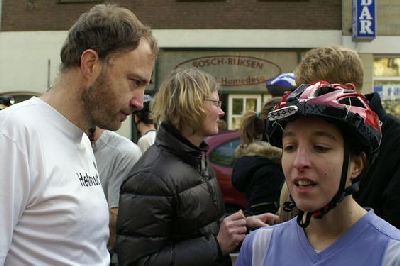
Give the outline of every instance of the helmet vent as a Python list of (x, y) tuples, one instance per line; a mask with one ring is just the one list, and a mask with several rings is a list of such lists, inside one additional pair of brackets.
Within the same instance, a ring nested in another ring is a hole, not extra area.
[(333, 87), (320, 87), (317, 91), (316, 89), (315, 96), (316, 97), (327, 94), (328, 93), (336, 91), (337, 90)]
[(361, 107), (365, 108), (365, 104), (356, 97), (346, 97), (348, 98), (343, 98), (339, 100), (339, 103), (351, 106), (360, 107)]

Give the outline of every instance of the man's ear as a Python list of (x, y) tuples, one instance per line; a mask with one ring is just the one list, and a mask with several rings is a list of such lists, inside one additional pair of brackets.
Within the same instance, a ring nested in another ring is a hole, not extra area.
[(350, 175), (350, 179), (354, 179), (358, 177), (363, 171), (366, 166), (366, 156), (364, 152), (359, 155), (352, 156), (352, 160), (351, 158), (352, 164), (352, 168), (349, 170), (351, 171)]
[(97, 77), (97, 72), (99, 68), (100, 59), (99, 58), (97, 52), (92, 49), (86, 49), (88, 50), (83, 51), (81, 55), (81, 64), (80, 66), (81, 72), (84, 77), (89, 80)]

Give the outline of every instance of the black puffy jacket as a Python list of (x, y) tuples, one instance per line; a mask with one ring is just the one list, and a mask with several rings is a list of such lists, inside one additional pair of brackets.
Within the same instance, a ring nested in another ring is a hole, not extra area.
[(219, 223), (224, 211), (223, 202), (217, 181), (208, 169), (204, 150), (192, 144), (170, 125), (162, 124), (157, 134), (155, 142), (135, 165), (128, 178), (123, 184), (121, 189), (117, 230), (118, 235), (117, 246), (118, 259), (120, 265), (218, 265), (230, 265), (230, 257), (221, 257), (216, 239), (219, 229)]
[(354, 197), (361, 206), (373, 208), (375, 213), (379, 216), (399, 229), (400, 229), (400, 140), (400, 121), (398, 118), (386, 113), (382, 105), (380, 97), (376, 92), (371, 94), (365, 95), (370, 102), (371, 109), (377, 113), (382, 123), (382, 139), (380, 149), (377, 157), (369, 169), (366, 175), (361, 177), (360, 184), (360, 190)]
[(269, 144), (268, 142), (258, 141), (245, 146), (240, 145), (236, 150), (236, 156), (237, 158), (234, 165), (232, 175), (232, 184), (238, 191), (245, 192), (249, 205), (245, 212), (251, 214), (258, 214), (267, 212), (276, 213), (279, 206), (279, 199), (282, 186), (284, 181), (284, 177), (281, 165), (282, 150)]

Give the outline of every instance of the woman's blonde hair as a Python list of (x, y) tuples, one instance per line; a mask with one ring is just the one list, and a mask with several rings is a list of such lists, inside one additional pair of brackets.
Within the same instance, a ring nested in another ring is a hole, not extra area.
[(279, 216), (280, 222), (284, 222), (289, 220), (297, 216), (298, 211), (296, 207), (292, 207), (294, 208), (290, 211), (286, 211), (284, 210), (284, 206), (285, 202), (292, 202), (292, 200), (290, 196), (286, 182), (287, 181), (285, 181), (282, 186), (279, 203), (279, 208), (277, 214)]
[(205, 116), (204, 101), (210, 97), (213, 92), (218, 91), (219, 87), (214, 77), (196, 68), (191, 68), (187, 69), (179, 69), (175, 70), (164, 80), (154, 98), (151, 107), (154, 119), (158, 122), (165, 122), (171, 124), (181, 131), (185, 127), (190, 127), (195, 132), (200, 129), (203, 120)]

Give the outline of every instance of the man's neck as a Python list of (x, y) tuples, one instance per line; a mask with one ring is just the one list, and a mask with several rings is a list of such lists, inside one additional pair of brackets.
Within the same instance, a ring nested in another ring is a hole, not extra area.
[(86, 132), (89, 128), (88, 122), (85, 117), (83, 103), (81, 99), (83, 83), (79, 75), (78, 70), (72, 69), (67, 72), (62, 74), (59, 79), (54, 86), (41, 96), (41, 99), (46, 102), (83, 131)]

